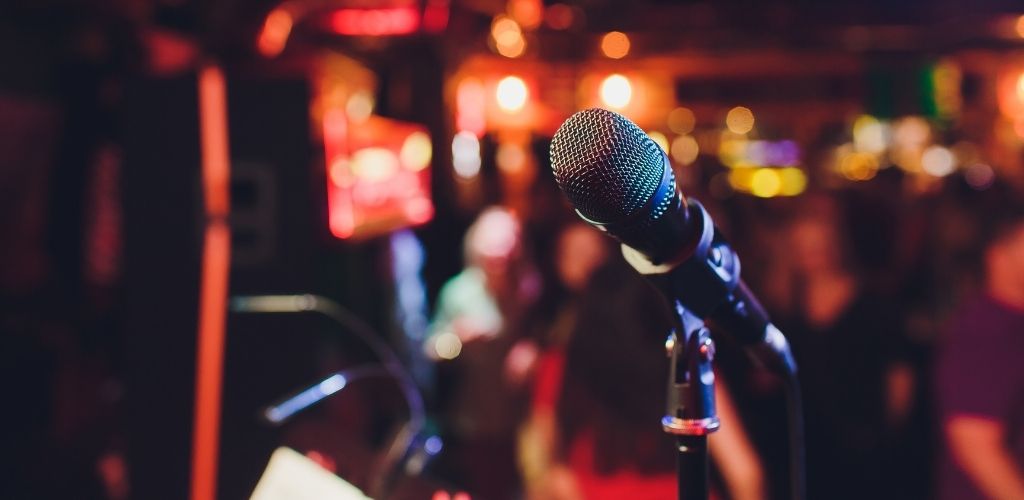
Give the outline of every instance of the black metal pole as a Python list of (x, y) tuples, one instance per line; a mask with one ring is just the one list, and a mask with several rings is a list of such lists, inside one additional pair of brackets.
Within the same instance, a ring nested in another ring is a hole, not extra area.
[(714, 345), (701, 319), (694, 316), (680, 304), (676, 303), (677, 330), (671, 334), (666, 343), (667, 352), (671, 358), (668, 390), (667, 411), (662, 420), (663, 431), (674, 436), (677, 449), (677, 487), (679, 499), (694, 500), (707, 500), (709, 496), (709, 472), (707, 436), (719, 428), (714, 393), (714, 375), (712, 368)]
[(709, 496), (709, 485), (707, 435), (677, 435), (678, 458), (677, 460), (678, 500), (707, 500)]

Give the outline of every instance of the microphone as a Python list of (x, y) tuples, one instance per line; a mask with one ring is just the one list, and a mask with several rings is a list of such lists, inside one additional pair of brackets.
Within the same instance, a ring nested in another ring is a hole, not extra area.
[(550, 159), (556, 181), (581, 218), (620, 241), (624, 245), (623, 252), (628, 262), (694, 315), (710, 319), (732, 335), (738, 343), (752, 352), (755, 359), (783, 372), (793, 374), (796, 368), (785, 337), (770, 321), (764, 309), (741, 280), (739, 258), (716, 229), (708, 213), (698, 201), (684, 197), (677, 188), (674, 174), (666, 154), (647, 134), (629, 119), (608, 110), (593, 108), (574, 113), (558, 129), (551, 140)]
[(693, 227), (690, 223), (686, 200), (676, 189), (675, 177), (664, 152), (647, 134), (632, 122), (619, 114), (598, 108), (576, 112), (560, 126), (554, 135), (550, 147), (550, 158), (556, 182), (583, 219), (627, 245), (643, 253), (654, 262), (661, 262), (684, 249), (693, 238)]

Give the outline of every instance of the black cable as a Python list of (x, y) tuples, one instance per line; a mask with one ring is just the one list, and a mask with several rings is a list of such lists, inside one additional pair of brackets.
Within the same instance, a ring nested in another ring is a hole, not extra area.
[(381, 340), (370, 326), (357, 316), (336, 302), (323, 296), (305, 294), (303, 295), (270, 295), (236, 296), (230, 300), (230, 309), (235, 312), (252, 313), (285, 313), (316, 312), (333, 320), (354, 334), (371, 350), (398, 385), (409, 410), (409, 421), (399, 430), (387, 452), (381, 471), (382, 475), (370, 489), (377, 496), (383, 492), (384, 483), (392, 470), (412, 446), (416, 437), (423, 428), (426, 420), (423, 399), (414, 380), (397, 355), (386, 343)]

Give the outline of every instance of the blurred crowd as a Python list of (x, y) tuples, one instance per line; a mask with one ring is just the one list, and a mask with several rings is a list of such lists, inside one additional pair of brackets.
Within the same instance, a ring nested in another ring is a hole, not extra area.
[[(805, 404), (808, 498), (1021, 498), (1024, 481), (1021, 415), (1024, 380), (1019, 364), (1024, 326), (1024, 218), (1018, 194), (1001, 184), (980, 192), (953, 178), (926, 196), (881, 198), (878, 191), (818, 191), (790, 200), (735, 199), (709, 205), (718, 223), (740, 252), (745, 277), (793, 345)], [(465, 269), (442, 288), (425, 353), (437, 362), (439, 395), (435, 403), (451, 446), (441, 472), (484, 498), (673, 498), (676, 484), (673, 441), (661, 431), (668, 365), (662, 344), (671, 326), (665, 300), (622, 261), (614, 241), (570, 215), (517, 213), (492, 206), (471, 225), (465, 237)], [(787, 490), (785, 411), (781, 379), (753, 365), (726, 336), (715, 336), (719, 345), (717, 390), (722, 429), (710, 438), (716, 498), (786, 498)]]
[[(769, 199), (709, 191), (710, 178), (693, 172), (724, 168), (706, 153), (679, 175), (686, 193), (702, 201), (742, 259), (743, 275), (792, 344), (799, 368), (805, 412), (809, 499), (1024, 498), (1024, 280), (1024, 211), (1020, 186), (970, 184), (959, 171), (922, 188), (898, 168), (883, 168), (871, 180), (828, 189), (812, 177), (803, 195)], [(131, 498), (127, 429), (187, 439), (187, 407), (180, 428), (168, 429), (124, 410), (132, 368), (160, 357), (185, 367), (193, 353), (189, 344), (179, 350), (146, 351), (147, 359), (127, 359), (125, 343), (152, 333), (127, 326), (125, 296), (146, 303), (135, 326), (170, 321), (160, 304), (176, 293), (192, 312), (195, 287), (181, 286), (141, 300), (125, 278), (125, 192), (139, 199), (172, 190), (171, 185), (130, 183), (122, 168), (124, 93), (134, 78), (186, 74), (195, 67), (200, 48), (179, 30), (134, 27), (137, 18), (159, 18), (166, 29), (183, 22), (171, 7), (143, 13), (142, 2), (39, 2), (74, 5), (58, 16), (24, 1), (1, 14), (0, 129), (0, 364), (6, 422), (1, 427), (0, 498)], [(413, 351), (430, 370), (418, 371), (433, 422), (445, 444), (431, 472), (480, 499), (675, 498), (675, 448), (661, 428), (668, 370), (663, 343), (672, 323), (663, 299), (623, 262), (616, 243), (579, 220), (564, 203), (544, 162), (546, 146), (536, 149), (537, 178), (520, 204), (482, 209), (464, 235), (455, 233), (470, 209), (452, 200), (447, 158), (435, 173), (437, 218), (421, 230), (427, 282), (446, 270), (453, 238), (462, 237), (463, 267), (433, 297), (429, 333)], [(758, 367), (726, 336), (717, 335), (717, 402), (723, 428), (710, 437), (715, 497), (739, 500), (788, 497), (784, 402), (781, 380)], [(281, 439), (294, 447), (338, 450), (317, 461), (360, 486), (367, 485), (384, 430), (366, 401), (395, 399), (367, 386), (342, 392), (325, 404), (326, 417)], [(309, 265), (318, 274), (359, 289), (347, 298), (385, 309), (366, 288), (386, 288), (380, 244), (347, 245), (355, 257), (347, 268), (335, 254)], [(180, 261), (168, 269), (197, 268), (181, 228), (145, 228)], [(176, 396), (191, 402), (192, 380), (181, 380), (178, 394), (167, 395), (169, 380), (157, 380), (152, 401)], [(212, 30), (230, 40), (228, 9), (216, 9)], [(198, 182), (181, 172), (181, 206), (197, 205), (186, 199)], [(500, 204), (502, 186), (488, 186), (474, 200)], [(272, 376), (258, 361), (278, 360), (280, 346), (267, 342), (267, 357), (246, 360)], [(295, 365), (315, 365), (319, 349), (293, 356)], [(182, 320), (181, 338), (194, 338), (193, 322)], [(440, 109), (441, 70), (437, 69), (437, 104)], [(147, 268), (134, 283), (152, 280)], [(826, 170), (809, 160), (808, 172)], [(156, 484), (151, 490), (186, 488)]]

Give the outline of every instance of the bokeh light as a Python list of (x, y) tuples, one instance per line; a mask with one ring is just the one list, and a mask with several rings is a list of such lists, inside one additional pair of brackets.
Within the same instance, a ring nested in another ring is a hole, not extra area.
[(667, 137), (663, 133), (656, 131), (648, 131), (647, 134), (666, 154), (669, 150), (669, 143)]
[(670, 112), (668, 116), (667, 123), (670, 130), (676, 134), (685, 135), (690, 133), (694, 130), (696, 123), (696, 117), (692, 110), (684, 107), (677, 107)]
[(350, 169), (355, 176), (368, 181), (380, 182), (392, 178), (395, 174), (399, 167), (399, 159), (392, 150), (378, 147), (371, 147), (358, 150), (353, 155), (350, 164)]
[(884, 124), (873, 116), (867, 115), (862, 115), (855, 120), (853, 127), (853, 136), (855, 148), (859, 151), (873, 153), (881, 153), (887, 148), (889, 139), (889, 131), (888, 126)]
[(942, 146), (934, 145), (926, 149), (923, 154), (921, 160), (921, 166), (923, 171), (931, 175), (938, 177), (944, 177), (954, 172), (956, 164), (954, 155), (950, 150)]
[(964, 174), (966, 182), (973, 188), (977, 190), (983, 190), (989, 188), (994, 184), (996, 176), (993, 168), (987, 164), (981, 163), (976, 163), (971, 165), (965, 170)]
[(512, 45), (516, 40), (522, 36), (522, 32), (518, 23), (513, 19), (502, 15), (494, 17), (491, 28), (491, 36), (498, 45)]
[(520, 56), (525, 52), (526, 46), (525, 38), (519, 36), (513, 43), (506, 45), (499, 45), (496, 47), (500, 55), (510, 58), (516, 58)]
[(742, 106), (738, 106), (731, 109), (726, 116), (726, 125), (729, 131), (738, 134), (745, 134), (749, 132), (753, 129), (755, 121), (752, 111), (748, 108)]
[(257, 43), (258, 50), (265, 56), (272, 57), (280, 54), (284, 49), (294, 24), (294, 19), (288, 11), (282, 8), (276, 8), (267, 17)]
[(926, 143), (930, 136), (930, 126), (926, 120), (919, 116), (909, 116), (898, 121), (895, 125), (893, 131), (893, 141), (898, 147), (911, 149), (920, 147)]
[(478, 139), (475, 134), (467, 131), (463, 131), (456, 134), (452, 142), (453, 167), (457, 176), (468, 179), (475, 177), (479, 172), (481, 164), (480, 149), (480, 144)]
[(516, 20), (522, 27), (528, 30), (536, 29), (540, 24), (543, 18), (543, 5), (541, 0), (513, 0), (508, 3), (508, 11), (512, 18)]
[(718, 152), (719, 160), (724, 165), (731, 168), (745, 166), (750, 166), (749, 162), (746, 162), (746, 153), (749, 142), (745, 139), (727, 138), (723, 138), (719, 143)]
[(600, 97), (603, 103), (612, 108), (622, 108), (628, 105), (632, 97), (632, 86), (630, 80), (626, 77), (620, 74), (613, 74), (604, 79), (600, 86)]
[(346, 113), (351, 120), (355, 122), (363, 122), (371, 116), (374, 105), (374, 98), (368, 91), (357, 91), (350, 96), (346, 103)]
[(495, 50), (501, 55), (506, 57), (513, 58), (521, 56), (525, 51), (526, 43), (519, 25), (515, 20), (507, 16), (499, 15), (494, 18), (491, 29), (491, 37), (493, 41)]
[(631, 45), (630, 40), (626, 34), (616, 31), (612, 31), (603, 36), (601, 42), (601, 49), (604, 55), (612, 59), (620, 59), (628, 55)]
[(459, 337), (454, 332), (444, 332), (435, 336), (433, 345), (436, 356), (441, 359), (450, 360), (457, 358), (461, 354), (462, 348), (462, 343)]
[(408, 170), (417, 171), (423, 170), (429, 166), (432, 155), (432, 147), (429, 136), (426, 133), (417, 131), (409, 135), (403, 142), (399, 155), (402, 166)]
[(499, 108), (507, 112), (517, 112), (523, 109), (527, 101), (529, 92), (525, 83), (521, 78), (514, 76), (507, 76), (500, 81), (496, 88), (496, 97)]
[(694, 137), (687, 135), (682, 135), (673, 140), (671, 147), (671, 154), (673, 159), (679, 164), (684, 166), (689, 165), (695, 162), (699, 154), (699, 147), (698, 143)]
[(807, 185), (807, 178), (805, 172), (799, 168), (791, 167), (787, 167), (779, 170), (779, 174), (781, 183), (779, 194), (783, 196), (795, 196), (804, 192)]
[(758, 197), (769, 198), (778, 195), (782, 189), (782, 179), (777, 169), (771, 168), (757, 168), (750, 177), (750, 193)]
[(879, 168), (879, 162), (877, 157), (873, 154), (862, 152), (848, 152), (841, 152), (838, 165), (840, 174), (847, 179), (857, 181), (864, 181), (869, 180), (875, 177)]

